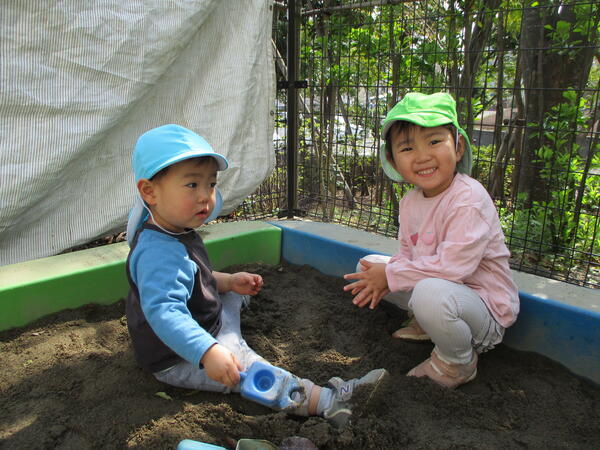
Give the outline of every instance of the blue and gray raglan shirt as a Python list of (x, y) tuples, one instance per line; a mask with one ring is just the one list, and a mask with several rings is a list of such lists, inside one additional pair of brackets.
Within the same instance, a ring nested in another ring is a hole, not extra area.
[(205, 352), (216, 342), (215, 338), (221, 327), (221, 302), (206, 250), (200, 236), (194, 231), (180, 235), (170, 235), (153, 225), (146, 223), (138, 230), (132, 243), (126, 266), (130, 289), (126, 304), (126, 317), (136, 359), (141, 366), (153, 372), (163, 370), (176, 364), (183, 359), (198, 366)]

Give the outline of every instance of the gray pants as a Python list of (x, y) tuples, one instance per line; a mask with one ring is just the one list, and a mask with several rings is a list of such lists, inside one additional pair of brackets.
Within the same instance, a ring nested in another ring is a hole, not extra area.
[[(435, 345), (436, 352), (450, 363), (465, 364), (471, 361), (473, 352), (481, 353), (489, 350), (502, 341), (505, 329), (496, 322), (483, 301), (475, 291), (465, 285), (438, 278), (430, 278), (419, 281), (412, 291), (391, 293), (385, 296), (384, 300), (412, 313), (421, 327), (425, 330)], [(380, 255), (369, 255), (362, 259), (375, 263), (387, 263), (391, 257)], [(357, 271), (365, 269), (358, 263)]]
[[(232, 352), (238, 359), (244, 370), (257, 360), (266, 361), (249, 347), (241, 335), (240, 322), (240, 312), (243, 302), (250, 298), (231, 292), (221, 295), (223, 307), (221, 316), (222, 326), (216, 340)], [(240, 391), (239, 385), (232, 390), (227, 386), (209, 378), (204, 370), (186, 361), (183, 361), (172, 367), (153, 374), (157, 380), (173, 386), (204, 391), (219, 392), (227, 393)]]

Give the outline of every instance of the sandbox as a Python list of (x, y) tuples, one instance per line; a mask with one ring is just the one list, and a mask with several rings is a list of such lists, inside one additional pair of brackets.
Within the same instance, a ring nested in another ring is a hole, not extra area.
[(250, 222), (209, 226), (202, 232), (216, 270), (236, 265), (264, 274), (265, 288), (242, 316), (243, 331), (250, 345), (271, 362), (323, 385), (331, 376), (354, 377), (376, 367), (387, 367), (395, 380), (382, 400), (366, 409), (343, 431), (332, 429), (322, 418), (296, 418), (277, 413), (236, 396), (191, 392), (164, 386), (135, 366), (128, 339), (122, 301), (126, 291), (123, 269), (126, 245), (115, 244), (109, 249), (91, 250), (0, 268), (0, 329), (0, 349), (5, 369), (0, 372), (0, 442), (8, 448), (172, 448), (182, 439), (194, 439), (233, 448), (236, 438), (267, 439), (278, 445), (287, 436), (299, 435), (309, 438), (321, 448), (435, 448), (457, 446), (488, 448), (534, 446), (590, 448), (600, 435), (600, 389), (598, 385), (598, 317), (594, 313), (522, 293), (523, 313), (503, 344), (482, 357), (478, 379), (455, 391), (446, 391), (425, 380), (409, 379), (403, 375), (431, 351), (430, 344), (409, 344), (390, 339), (389, 334), (403, 319), (402, 312), (387, 307), (368, 312), (352, 306), (339, 275), (352, 269), (357, 258), (374, 250), (329, 239), (287, 226)]

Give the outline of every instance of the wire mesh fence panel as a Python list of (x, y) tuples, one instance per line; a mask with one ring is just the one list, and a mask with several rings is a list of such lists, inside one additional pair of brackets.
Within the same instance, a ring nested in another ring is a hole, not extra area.
[[(600, 6), (596, 0), (573, 2), (554, 1), (526, 2), (493, 0), (453, 1), (300, 1), (299, 26), (300, 43), (299, 80), (306, 80), (306, 85), (295, 90), (298, 97), (297, 167), (287, 167), (287, 91), (279, 90), (273, 116), (275, 123), (274, 146), (278, 161), (274, 174), (234, 213), (237, 218), (263, 218), (286, 214), (289, 206), (286, 196), (289, 169), (297, 171), (297, 201), (293, 212), (315, 220), (339, 223), (388, 236), (397, 236), (398, 201), (411, 186), (387, 180), (381, 168), (379, 150), (383, 140), (379, 129), (386, 112), (408, 92), (450, 92), (456, 100), (461, 124), (471, 139), (474, 165), (472, 175), (487, 188), (497, 207), (515, 269), (589, 287), (600, 287), (600, 74), (599, 42)], [(287, 2), (276, 2), (273, 40), (277, 79), (287, 81)]]
[[(240, 206), (229, 216), (224, 220), (260, 220), (273, 218), (285, 213), (288, 207), (287, 190), (288, 183), (287, 168), (287, 99), (284, 90), (278, 89), (275, 103), (271, 111), (271, 118), (274, 122), (273, 147), (275, 155), (275, 167), (272, 173), (252, 195), (248, 196)], [(272, 50), (274, 61), (274, 65), (278, 81), (285, 81), (287, 77), (286, 42), (287, 23), (286, 16), (287, 4), (280, 2), (274, 2), (274, 12), (272, 34)]]

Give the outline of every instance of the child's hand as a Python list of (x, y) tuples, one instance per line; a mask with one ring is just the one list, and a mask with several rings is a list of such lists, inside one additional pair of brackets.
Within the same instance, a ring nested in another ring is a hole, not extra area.
[(263, 284), (263, 280), (260, 275), (243, 272), (239, 272), (231, 275), (231, 290), (241, 295), (256, 295), (262, 288)]
[(382, 263), (372, 263), (361, 258), (360, 263), (366, 270), (357, 273), (345, 274), (343, 279), (350, 280), (358, 280), (343, 287), (344, 291), (350, 291), (354, 296), (352, 303), (362, 308), (368, 304), (370, 309), (374, 309), (380, 302), (383, 297), (390, 292), (385, 271), (386, 264)]
[(225, 347), (219, 344), (215, 344), (206, 351), (201, 361), (208, 377), (233, 389), (240, 381), (240, 372), (242, 367), (234, 354)]

